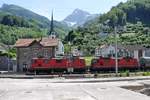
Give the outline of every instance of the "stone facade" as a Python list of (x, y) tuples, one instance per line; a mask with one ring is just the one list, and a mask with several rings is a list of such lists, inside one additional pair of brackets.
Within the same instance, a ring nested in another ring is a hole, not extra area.
[(32, 44), (31, 46), (27, 47), (23, 47), (17, 48), (17, 66), (18, 66), (17, 70), (19, 71), (23, 71), (23, 67), (30, 67), (31, 65), (32, 59), (35, 58), (39, 57), (50, 58), (55, 56), (55, 48), (57, 47), (43, 47), (40, 45), (36, 43)]
[(18, 72), (22, 72), (23, 70), (23, 68), (27, 68), (31, 67), (31, 63), (33, 58), (44, 57), (42, 58), (47, 58), (47, 59), (55, 57), (56, 55), (61, 53), (64, 54), (64, 50), (60, 50), (60, 48), (64, 49), (63, 45), (61, 41), (57, 39), (43, 38), (42, 40), (28, 39), (21, 39), (16, 42), (15, 46), (17, 50), (17, 70)]

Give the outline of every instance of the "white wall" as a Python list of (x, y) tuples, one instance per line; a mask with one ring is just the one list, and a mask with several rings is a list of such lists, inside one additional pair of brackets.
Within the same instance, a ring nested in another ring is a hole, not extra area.
[(95, 54), (97, 56), (105, 56), (103, 57), (108, 56), (109, 53), (110, 55), (111, 50), (114, 54), (115, 52), (115, 47), (114, 47), (110, 45), (110, 46), (102, 48), (100, 48), (96, 49)]
[(56, 53), (56, 55), (64, 55), (64, 47), (63, 43), (59, 40), (58, 47)]
[(139, 60), (138, 51), (139, 50), (134, 50), (134, 58)]

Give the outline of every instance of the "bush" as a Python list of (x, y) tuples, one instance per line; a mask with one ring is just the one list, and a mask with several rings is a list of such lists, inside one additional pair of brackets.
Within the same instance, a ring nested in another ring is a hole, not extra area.
[(143, 72), (143, 76), (150, 76), (150, 72)]
[(131, 75), (130, 74), (129, 70), (126, 70), (125, 74), (127, 77)]

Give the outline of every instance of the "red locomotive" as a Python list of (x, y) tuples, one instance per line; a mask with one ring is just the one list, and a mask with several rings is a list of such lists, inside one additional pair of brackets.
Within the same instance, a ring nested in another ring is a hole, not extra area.
[[(97, 59), (93, 59), (91, 65), (91, 71), (102, 71), (115, 70), (115, 58), (110, 58), (112, 57), (108, 58), (100, 57)], [(130, 70), (134, 70), (139, 68), (139, 64), (137, 60), (138, 59), (136, 59), (129, 57), (122, 57), (124, 58), (119, 58), (118, 61), (118, 69), (122, 70), (126, 69)]]
[(36, 58), (32, 59), (32, 62), (31, 67), (27, 70), (31, 71), (35, 71), (38, 72), (43, 71), (52, 73), (55, 72), (67, 72), (65, 73), (70, 72), (85, 72), (85, 68), (86, 70), (85, 66), (86, 66), (85, 64), (85, 60), (79, 57), (75, 57), (71, 59), (65, 58), (53, 58), (49, 59), (43, 58)]

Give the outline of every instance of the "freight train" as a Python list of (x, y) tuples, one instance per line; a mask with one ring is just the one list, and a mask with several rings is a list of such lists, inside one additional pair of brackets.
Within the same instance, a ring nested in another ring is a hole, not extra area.
[[(87, 71), (96, 72), (113, 71), (115, 70), (115, 58), (110, 58), (112, 57), (107, 58), (103, 57), (99, 57), (92, 59), (90, 68), (89, 69), (86, 65), (85, 59), (81, 57), (77, 57), (69, 58), (64, 57), (62, 58), (53, 58), (49, 59), (43, 58), (36, 58), (32, 59), (32, 63), (30, 67), (27, 70), (30, 72), (40, 72), (55, 73), (85, 73)], [(118, 69), (121, 70), (135, 70), (147, 68), (149, 67), (146, 67), (146, 63), (142, 61), (142, 62), (137, 60), (137, 59), (130, 57), (121, 57), (123, 58), (118, 58)]]

